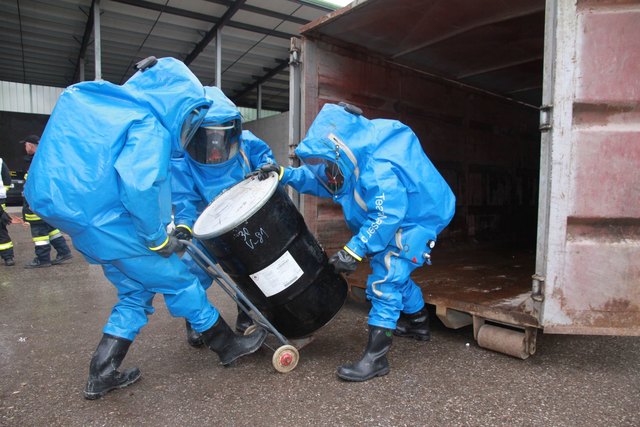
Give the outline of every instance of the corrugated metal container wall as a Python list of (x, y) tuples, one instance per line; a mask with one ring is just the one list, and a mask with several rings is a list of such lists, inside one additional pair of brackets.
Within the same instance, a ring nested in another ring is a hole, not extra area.
[(51, 114), (59, 96), (64, 89), (55, 87), (42, 86), (2, 81), (0, 84), (0, 110), (5, 111), (39, 114)]
[[(535, 352), (537, 328), (553, 333), (640, 335), (640, 89), (640, 0), (530, 0), (467, 2), (463, 0), (362, 0), (302, 28), (301, 125), (307, 129), (324, 103), (343, 100), (361, 107), (368, 118), (381, 117), (399, 119), (413, 128), (426, 150), (457, 196), (456, 217), (439, 237), (432, 266), (417, 269), (412, 276), (444, 325), (455, 328), (473, 324), (475, 336), (481, 346), (524, 358)], [(332, 202), (305, 196), (302, 206), (305, 219), (328, 251), (337, 250), (352, 234), (345, 226), (340, 207)], [(348, 278), (353, 291), (366, 286), (366, 265)]]
[(546, 269), (541, 269), (546, 279), (545, 300), (542, 323), (546, 332), (639, 335), (640, 328), (640, 2), (636, 0), (584, 0), (576, 2), (558, 2), (556, 34), (555, 70), (552, 78), (544, 84), (551, 85), (553, 109), (550, 136), (550, 157), (548, 174), (552, 180), (548, 190), (549, 218), (547, 247), (539, 251), (538, 258), (546, 257)]

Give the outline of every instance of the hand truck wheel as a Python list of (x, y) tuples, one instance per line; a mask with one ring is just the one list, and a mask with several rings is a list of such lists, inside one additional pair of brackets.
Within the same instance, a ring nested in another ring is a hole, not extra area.
[(299, 359), (299, 354), (297, 349), (291, 345), (283, 345), (277, 349), (274, 353), (272, 358), (272, 362), (273, 366), (278, 372), (285, 373), (292, 371), (297, 366)]

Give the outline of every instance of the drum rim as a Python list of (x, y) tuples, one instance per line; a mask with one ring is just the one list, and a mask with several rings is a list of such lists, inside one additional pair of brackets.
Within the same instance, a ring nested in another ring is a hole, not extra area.
[(232, 189), (248, 180), (252, 180), (259, 179), (255, 176), (251, 177), (238, 182), (221, 193), (213, 199), (196, 220), (193, 227), (193, 236), (198, 239), (208, 239), (220, 236), (237, 227), (237, 226), (251, 217), (263, 207), (270, 199), (276, 191), (279, 184), (279, 181), (276, 172), (270, 172), (269, 180), (272, 181), (272, 185), (259, 201), (250, 209), (224, 227), (205, 234), (197, 234), (198, 224), (212, 205), (218, 200), (223, 197), (228, 197), (229, 193)]

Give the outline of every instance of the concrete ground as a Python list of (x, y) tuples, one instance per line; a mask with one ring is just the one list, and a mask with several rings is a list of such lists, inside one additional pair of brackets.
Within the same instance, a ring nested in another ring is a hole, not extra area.
[[(479, 348), (473, 340), (471, 327), (453, 331), (434, 321), (432, 341), (426, 343), (396, 338), (389, 355), (391, 374), (363, 383), (345, 383), (335, 376), (336, 367), (346, 361), (359, 358), (366, 342), (366, 305), (349, 302), (332, 322), (317, 333), (315, 341), (301, 351), (299, 367), (287, 374), (276, 373), (271, 364), (272, 351), (264, 348), (226, 368), (221, 366), (212, 351), (190, 348), (185, 341), (184, 321), (170, 317), (160, 295), (155, 301), (156, 312), (132, 346), (122, 366), (139, 366), (144, 377), (131, 387), (112, 392), (98, 401), (87, 401), (80, 395), (86, 380), (89, 362), (116, 297), (116, 291), (104, 278), (99, 267), (87, 264), (78, 252), (69, 264), (34, 271), (21, 268), (34, 254), (28, 231), (16, 224), (9, 227), (15, 244), (17, 266), (0, 266), (0, 426), (130, 426), (149, 425), (290, 426), (303, 425), (458, 426), (513, 425), (536, 426), (640, 426), (640, 338), (539, 335), (537, 355), (523, 361)], [(215, 284), (208, 293), (230, 324), (235, 320), (235, 305)]]

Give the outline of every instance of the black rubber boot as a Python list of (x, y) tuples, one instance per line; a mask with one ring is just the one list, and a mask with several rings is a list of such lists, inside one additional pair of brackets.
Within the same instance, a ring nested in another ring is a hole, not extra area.
[(68, 246), (65, 238), (61, 234), (57, 237), (50, 240), (50, 244), (56, 249), (57, 254), (55, 259), (50, 262), (54, 265), (62, 264), (73, 257), (71, 251)]
[(382, 376), (388, 374), (390, 370), (388, 361), (386, 355), (392, 345), (393, 330), (374, 326), (370, 326), (369, 333), (369, 340), (362, 359), (356, 363), (344, 365), (338, 368), (337, 375), (342, 379), (348, 381), (355, 381), (357, 382), (366, 381), (377, 376)]
[(53, 265), (58, 265), (64, 263), (72, 258), (73, 258), (73, 256), (69, 251), (69, 253), (62, 255), (59, 253), (57, 254), (55, 259), (51, 261), (52, 266)]
[(431, 335), (429, 325), (429, 315), (426, 306), (421, 310), (412, 314), (401, 313), (394, 334), (401, 337), (413, 338), (422, 341), (430, 341)]
[(192, 327), (189, 321), (185, 320), (186, 324), (187, 341), (190, 346), (195, 347), (199, 347), (203, 346), (204, 342), (203, 342), (201, 334), (195, 331)]
[(24, 266), (25, 269), (44, 268), (52, 266), (51, 261), (41, 260), (40, 259), (36, 257), (29, 263)]
[(103, 336), (91, 360), (88, 380), (84, 392), (84, 398), (91, 400), (98, 399), (110, 391), (116, 389), (125, 387), (132, 384), (141, 378), (141, 371), (137, 368), (131, 368), (119, 373), (117, 369), (125, 357), (131, 343), (131, 341), (104, 333)]
[(221, 316), (212, 327), (201, 334), (204, 342), (208, 348), (217, 353), (222, 364), (226, 366), (241, 357), (252, 353), (259, 349), (266, 338), (268, 332), (262, 328), (260, 328), (251, 334), (246, 336), (235, 335)]
[(235, 326), (235, 330), (240, 334), (244, 334), (247, 328), (253, 325), (253, 321), (250, 316), (245, 313), (238, 305), (237, 307), (237, 316)]

